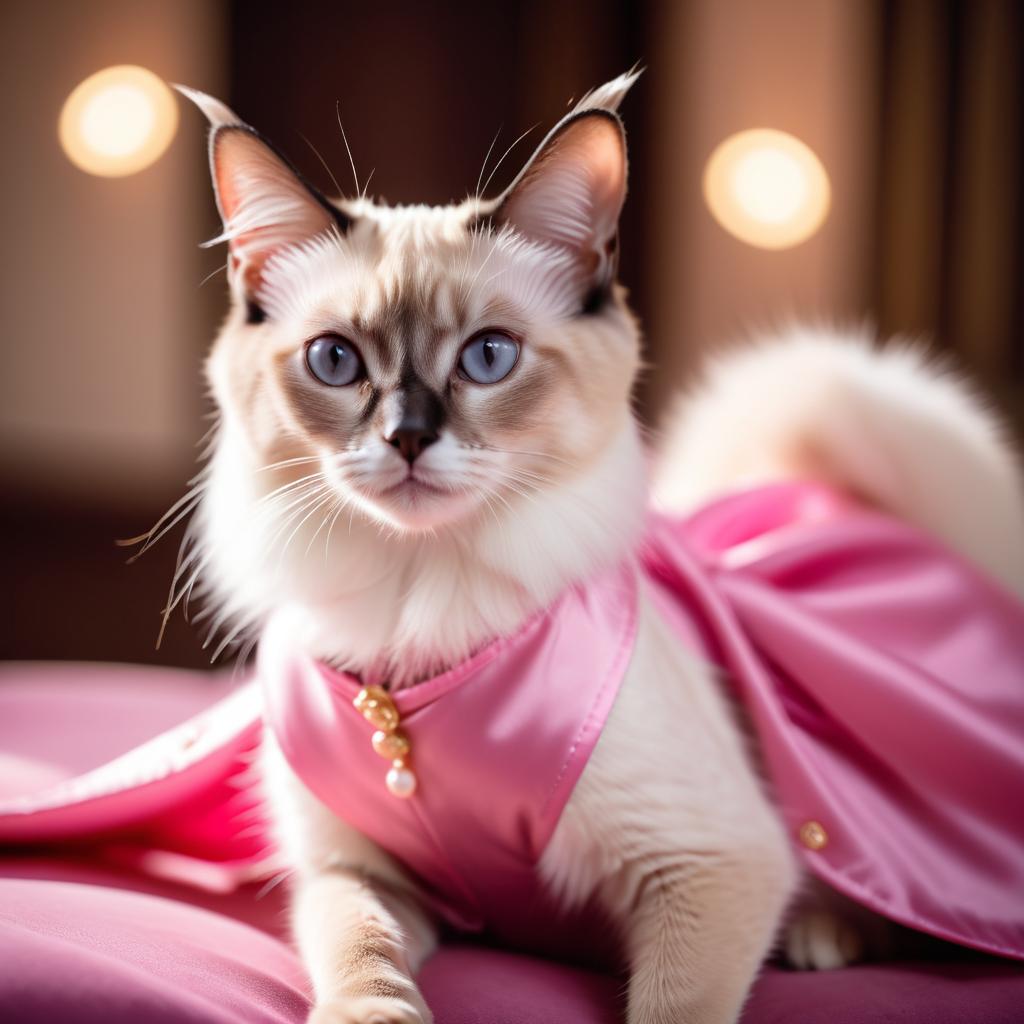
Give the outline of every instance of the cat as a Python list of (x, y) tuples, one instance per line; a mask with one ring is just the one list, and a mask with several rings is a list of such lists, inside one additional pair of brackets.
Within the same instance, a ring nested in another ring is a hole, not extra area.
[[(630, 404), (640, 362), (640, 331), (616, 276), (617, 225), (628, 187), (625, 133), (616, 110), (637, 76), (630, 72), (587, 94), (550, 132), (505, 193), (442, 207), (386, 206), (364, 197), (328, 200), (221, 102), (183, 88), (209, 118), (212, 179), (227, 244), (231, 308), (206, 369), (220, 418), (171, 606), (198, 582), (227, 641), (258, 634), (270, 617), (288, 608), (290, 641), (305, 654), (363, 679), (386, 679), (392, 694), (461, 662), (495, 637), (508, 636), (572, 585), (623, 563), (640, 540), (651, 490), (661, 508), (681, 515), (735, 488), (790, 477), (822, 477), (941, 536), (1019, 591), (1024, 573), (1016, 532), (1024, 521), (1017, 468), (993, 418), (961, 385), (906, 346), (877, 351), (862, 337), (798, 327), (713, 363), (676, 410), (660, 444), (648, 448)], [(714, 670), (686, 656), (647, 593), (641, 591), (635, 650), (605, 728), (538, 863), (539, 883), (568, 908), (594, 902), (618, 925), (629, 970), (628, 1017), (631, 1024), (725, 1024), (736, 1019), (759, 966), (779, 942), (799, 967), (833, 967), (860, 956), (863, 937), (848, 919), (820, 906), (793, 913), (804, 883), (787, 834)], [(433, 1018), (413, 979), (438, 942), (438, 927), (400, 863), (333, 813), (302, 784), (270, 734), (261, 765), (278, 841), (293, 872), (292, 926), (314, 990), (314, 1024), (423, 1024)]]

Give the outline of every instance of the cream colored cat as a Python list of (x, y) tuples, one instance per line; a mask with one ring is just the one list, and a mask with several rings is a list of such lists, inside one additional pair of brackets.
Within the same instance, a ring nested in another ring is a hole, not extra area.
[[(650, 487), (647, 458), (630, 402), (639, 362), (639, 333), (614, 274), (617, 223), (626, 192), (626, 149), (616, 109), (635, 76), (626, 74), (593, 92), (551, 132), (506, 194), (445, 207), (386, 207), (364, 199), (326, 201), (221, 103), (189, 91), (211, 121), (211, 163), (229, 254), (232, 309), (207, 365), (221, 419), (176, 597), (200, 579), (226, 638), (255, 636), (270, 613), (289, 606), (299, 647), (353, 673), (384, 672), (394, 688), (411, 685), (513, 628), (571, 584), (626, 557), (639, 536)], [(628, 1016), (632, 1024), (723, 1024), (733, 1021), (801, 883), (794, 856), (711, 669), (690, 659), (643, 597), (638, 642), (619, 699), (540, 864), (543, 881), (571, 907), (595, 897), (622, 927), (631, 973)], [(820, 474), (935, 530), (1019, 589), (1024, 571), (1013, 531), (1022, 514), (1013, 465), (988, 418), (959, 388), (906, 350), (877, 355), (864, 341), (799, 331), (718, 365), (673, 422), (656, 467), (655, 493), (666, 507), (682, 511), (739, 484), (792, 473)], [(435, 926), (397, 862), (337, 818), (302, 787), (270, 740), (263, 765), (279, 838), (294, 871), (294, 931), (315, 990), (314, 1022), (419, 1024), (432, 1019), (413, 978), (436, 941)], [(832, 914), (817, 910), (792, 919), (785, 947), (800, 967), (834, 967), (859, 954), (860, 936)], [(942, 472), (926, 453), (943, 444)]]

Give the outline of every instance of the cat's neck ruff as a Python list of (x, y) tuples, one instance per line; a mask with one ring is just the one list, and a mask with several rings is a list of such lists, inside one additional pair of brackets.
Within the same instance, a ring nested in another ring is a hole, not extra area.
[(227, 428), (220, 435), (200, 520), (209, 586), (227, 615), (259, 629), (268, 616), (286, 605), (302, 613), (291, 618), (301, 632), (299, 643), (308, 654), (358, 675), (386, 680), (393, 688), (403, 687), (460, 662), (487, 641), (514, 631), (528, 616), (547, 606), (568, 586), (618, 562), (632, 550), (642, 530), (647, 491), (645, 462), (637, 424), (629, 415), (595, 462), (573, 480), (535, 494), (506, 496), (508, 501), (430, 534), (399, 533), (382, 527), (357, 510), (343, 512), (329, 532), (319, 528), (323, 517), (315, 514), (292, 537), (276, 517), (259, 513), (260, 501), (280, 483), (258, 469), (243, 439)]

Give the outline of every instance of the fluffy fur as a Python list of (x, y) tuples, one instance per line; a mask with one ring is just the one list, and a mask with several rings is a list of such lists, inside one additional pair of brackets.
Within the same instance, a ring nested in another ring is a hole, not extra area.
[[(208, 468), (191, 499), (200, 502), (169, 608), (201, 580), (216, 631), (228, 640), (256, 635), (270, 610), (291, 606), (304, 649), (354, 673), (381, 672), (398, 688), (449, 665), (551, 601), (564, 587), (630, 555), (640, 531), (648, 490), (648, 458), (629, 404), (640, 350), (637, 328), (614, 278), (615, 226), (625, 194), (625, 140), (614, 110), (635, 77), (627, 74), (589, 95), (552, 131), (505, 195), (441, 208), (380, 206), (364, 198), (326, 202), (223, 104), (191, 93), (210, 118), (213, 174), (227, 239), (233, 307), (207, 366), (221, 416)], [(722, 1024), (734, 1020), (800, 882), (788, 841), (711, 669), (690, 659), (644, 599), (635, 653), (615, 708), (540, 864), (542, 879), (570, 906), (596, 897), (621, 926), (631, 967), (630, 1024)], [(938, 533), (1016, 588), (1023, 586), (1021, 480), (992, 419), (960, 385), (907, 347), (877, 353), (865, 340), (803, 329), (718, 361), (676, 413), (656, 461), (655, 490), (661, 504), (681, 511), (742, 483), (798, 473), (820, 475)], [(317, 1024), (430, 1021), (412, 978), (436, 940), (433, 926), (397, 863), (323, 807), (295, 778), (270, 739), (263, 771), (283, 849), (295, 873), (294, 931), (315, 988)], [(857, 939), (820, 910), (791, 923), (787, 948), (800, 966), (832, 967), (857, 954)], [(462, 345), (481, 330), (498, 328), (521, 341), (520, 360), (505, 382), (475, 387), (456, 372)], [(326, 388), (304, 366), (306, 345), (323, 334), (357, 340), (366, 376), (346, 388)], [(388, 441), (414, 404), (432, 407), (439, 429), (413, 464)]]
[(1017, 593), (1024, 593), (1024, 496), (1018, 464), (1007, 435), (993, 412), (948, 363), (930, 354), (922, 344), (896, 340), (880, 348), (866, 332), (793, 326), (752, 342), (712, 362), (676, 410), (665, 437), (655, 498), (664, 509), (685, 512), (724, 490), (782, 475), (828, 480), (944, 539)]

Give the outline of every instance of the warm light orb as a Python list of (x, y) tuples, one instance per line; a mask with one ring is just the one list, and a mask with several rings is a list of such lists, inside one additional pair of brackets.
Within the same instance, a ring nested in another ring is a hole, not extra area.
[(92, 75), (77, 86), (66, 100), (59, 119), (58, 132), (62, 147), (70, 160), (81, 169), (99, 176), (123, 176), (137, 172), (155, 162), (164, 152), (174, 136), (178, 119), (177, 105), (168, 86), (152, 72), (138, 66), (122, 65), (107, 68)]
[(703, 183), (705, 199), (714, 217), (727, 231), (751, 245), (771, 249), (781, 249), (797, 245), (815, 233), (828, 215), (831, 195), (829, 179), (821, 162), (811, 149), (792, 135), (772, 129), (755, 129), (738, 133), (726, 139), (714, 150), (706, 166)]

